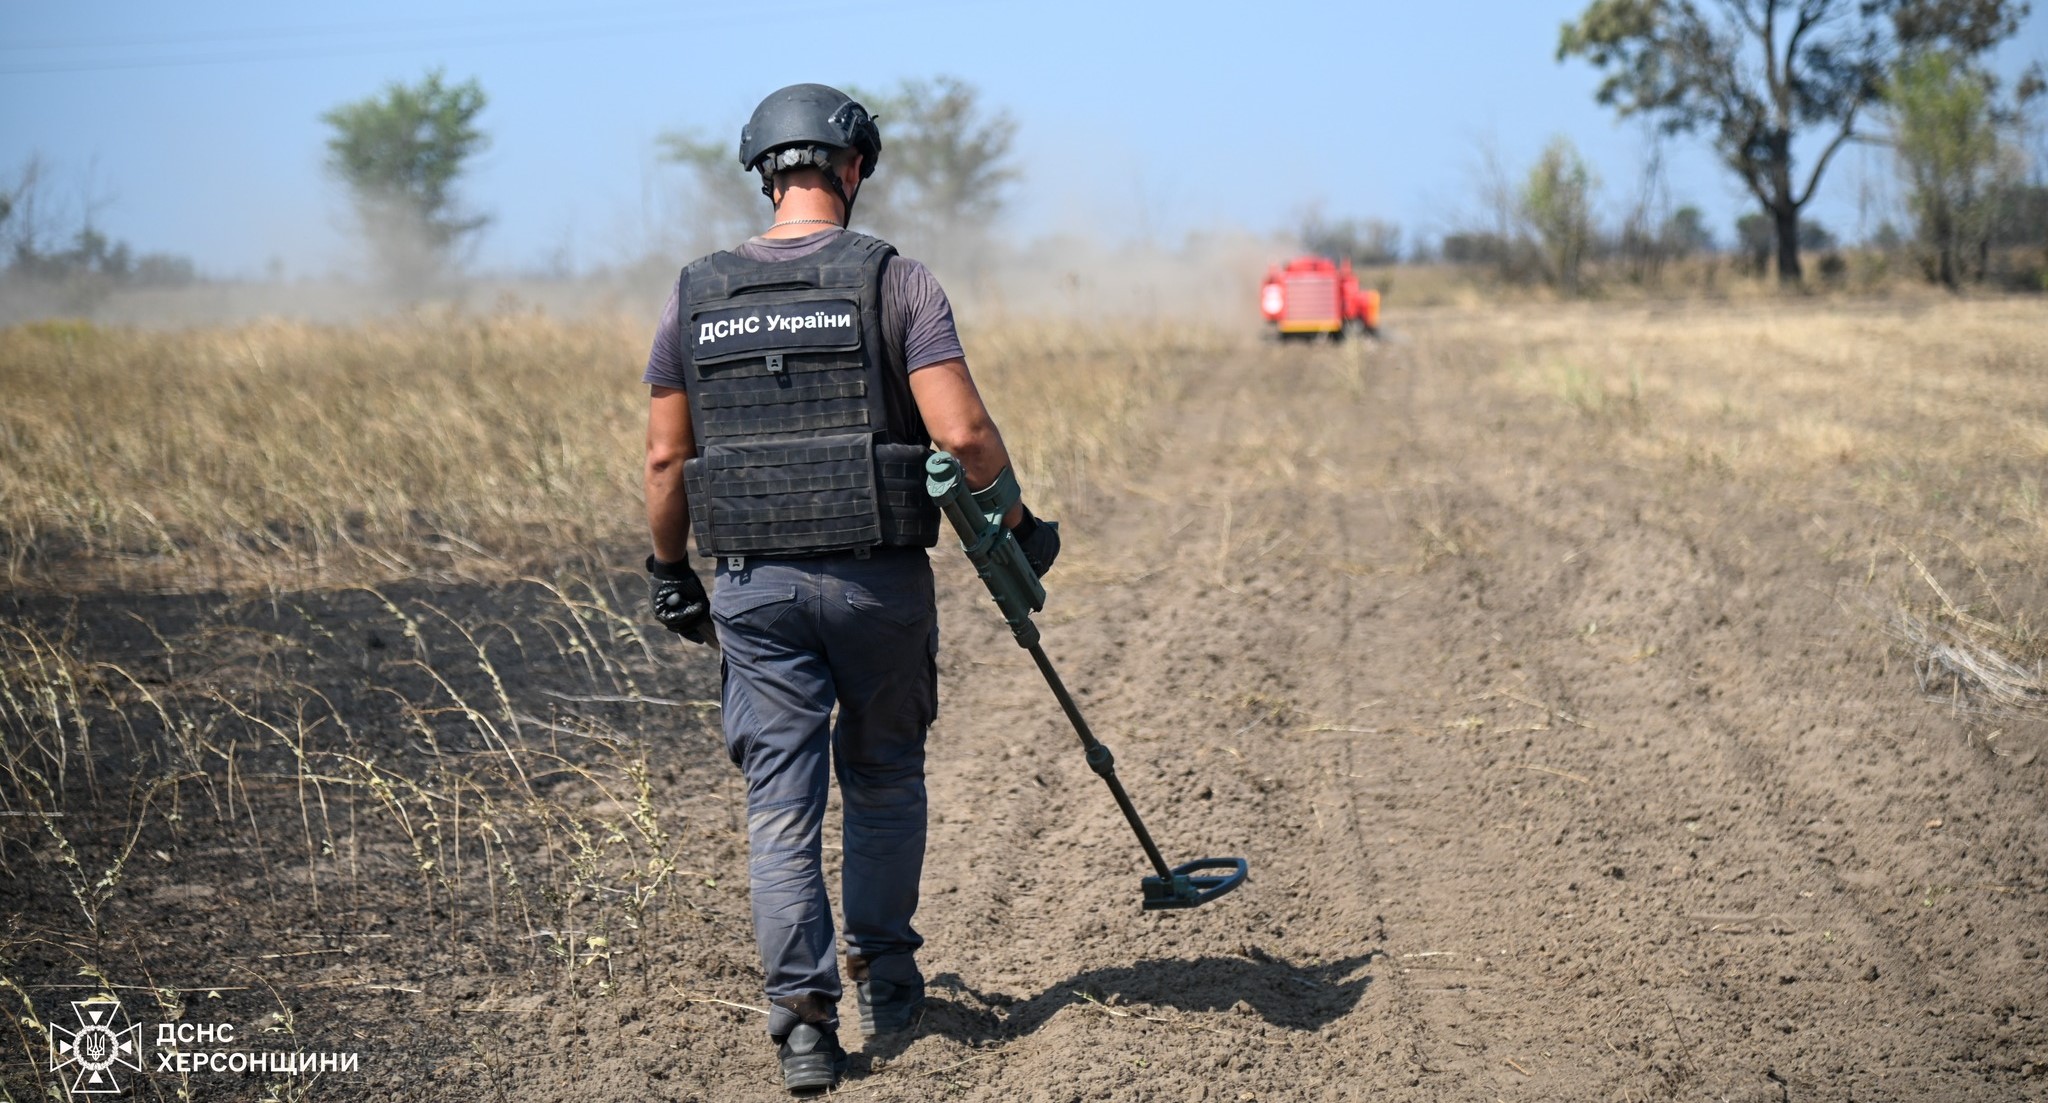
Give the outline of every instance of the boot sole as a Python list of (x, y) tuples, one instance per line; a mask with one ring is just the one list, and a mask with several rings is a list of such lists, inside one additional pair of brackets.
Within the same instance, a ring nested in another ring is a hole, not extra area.
[(813, 1054), (782, 1061), (782, 1070), (786, 1089), (794, 1092), (827, 1089), (837, 1086), (844, 1074), (845, 1063), (823, 1054)]
[[(890, 1037), (907, 1032), (915, 1025), (918, 1013), (924, 1007), (924, 1001), (920, 1000), (907, 1008), (901, 1009), (891, 1008), (881, 1016), (876, 1016), (871, 1009), (862, 1009), (859, 1018), (861, 1031), (864, 1036), (870, 1038)], [(881, 1024), (885, 1018), (889, 1025)]]

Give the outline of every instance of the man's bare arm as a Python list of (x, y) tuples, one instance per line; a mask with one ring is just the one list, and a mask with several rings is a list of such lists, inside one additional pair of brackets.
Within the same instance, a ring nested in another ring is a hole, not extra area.
[[(964, 359), (954, 358), (923, 367), (909, 374), (912, 393), (922, 419), (935, 444), (960, 459), (972, 488), (987, 487), (1011, 463), (1001, 435), (984, 405)], [(1005, 515), (1004, 524), (1014, 526), (1022, 519), (1024, 508), (1021, 500)]]
[(683, 462), (697, 455), (685, 392), (677, 389), (653, 385), (651, 390), (644, 473), (646, 506), (655, 557), (664, 562), (679, 562), (687, 557), (688, 505), (683, 474)]

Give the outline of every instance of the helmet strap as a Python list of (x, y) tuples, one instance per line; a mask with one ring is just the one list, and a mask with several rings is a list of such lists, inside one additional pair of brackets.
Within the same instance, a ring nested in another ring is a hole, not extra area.
[(858, 187), (853, 194), (849, 194), (846, 190), (836, 171), (827, 170), (826, 174), (829, 184), (842, 201), (844, 216), (842, 222), (842, 228), (849, 226), (855, 198), (858, 193)]

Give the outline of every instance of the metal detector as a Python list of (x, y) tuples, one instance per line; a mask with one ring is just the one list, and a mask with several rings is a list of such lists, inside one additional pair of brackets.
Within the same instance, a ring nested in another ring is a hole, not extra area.
[(1004, 479), (980, 492), (969, 491), (960, 461), (946, 452), (936, 452), (927, 459), (927, 490), (954, 526), (964, 549), (1020, 645), (1030, 654), (1082, 742), (1089, 767), (1105, 782), (1157, 874), (1143, 879), (1143, 910), (1196, 908), (1229, 892), (1245, 881), (1249, 865), (1244, 858), (1204, 858), (1169, 868), (1116, 774), (1112, 751), (1096, 738), (1040, 644), (1039, 632), (1029, 615), (1043, 608), (1046, 593), (1010, 532), (1002, 524), (1002, 517), (1018, 497), (1014, 479)]

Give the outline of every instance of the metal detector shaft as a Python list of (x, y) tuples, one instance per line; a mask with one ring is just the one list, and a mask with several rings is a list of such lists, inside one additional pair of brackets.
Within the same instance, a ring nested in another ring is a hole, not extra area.
[(1104, 781), (1157, 874), (1143, 880), (1145, 910), (1197, 907), (1230, 891), (1245, 880), (1248, 864), (1241, 858), (1204, 858), (1172, 868), (1164, 859), (1115, 772), (1113, 754), (1093, 733), (1045, 652), (1031, 614), (1043, 609), (1046, 593), (1002, 519), (1019, 495), (1007, 472), (988, 488), (974, 492), (967, 487), (964, 468), (955, 457), (940, 451), (927, 459), (927, 491), (953, 525), (964, 550), (1002, 613), (1019, 645), (1028, 651), (1080, 739), (1090, 768)]
[(967, 487), (963, 466), (949, 454), (937, 453), (927, 461), (928, 489), (954, 527), (967, 554), (1021, 646), (1028, 650), (1083, 744), (1089, 766), (1104, 780), (1156, 871), (1164, 879), (1172, 873), (1115, 773), (1113, 753), (1095, 737), (1039, 642), (1039, 633), (1029, 614), (1043, 608), (1045, 594), (1011, 534), (1000, 523), (1009, 503), (992, 496), (986, 501)]
[(1115, 773), (1113, 754), (1107, 746), (1097, 740), (1041, 646), (1034, 642), (1027, 649), (1047, 682), (1083, 744), (1088, 764), (1105, 782), (1159, 877), (1171, 879), (1172, 873)]

